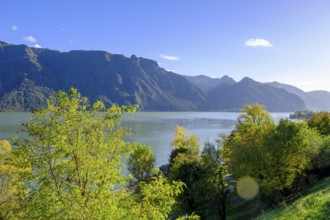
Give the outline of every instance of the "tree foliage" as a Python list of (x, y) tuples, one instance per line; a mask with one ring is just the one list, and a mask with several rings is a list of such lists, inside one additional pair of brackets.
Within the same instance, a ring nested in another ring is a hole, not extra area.
[(319, 112), (317, 113), (313, 113), (311, 118), (308, 122), (308, 124), (311, 128), (315, 128), (321, 135), (330, 135), (330, 113), (328, 112)]
[(27, 193), (27, 189), (21, 179), (26, 175), (28, 175), (31, 171), (31, 166), (21, 166), (20, 163), (25, 163), (24, 158), (20, 157), (15, 157), (14, 153), (11, 148), (9, 141), (5, 140), (0, 140), (0, 219), (2, 218), (6, 219), (11, 217), (14, 213), (17, 217), (21, 217), (22, 213), (20, 207), (25, 198)]
[(224, 141), (224, 158), (233, 174), (236, 179), (243, 176), (250, 176), (256, 179), (261, 187), (261, 191), (267, 196), (272, 195), (279, 191), (283, 192), (294, 187), (295, 182), (308, 170), (312, 167), (312, 158), (318, 154), (322, 140), (318, 133), (308, 127), (305, 122), (293, 122), (287, 119), (282, 119), (277, 126), (267, 111), (261, 106), (257, 104), (253, 105), (248, 105), (243, 108), (244, 114), (240, 115), (235, 129), (231, 133)]
[(170, 166), (169, 179), (182, 181), (186, 186), (183, 193), (178, 198), (178, 205), (176, 211), (176, 215), (182, 216), (188, 214), (190, 215), (194, 213), (198, 215), (203, 219), (207, 218), (222, 219), (226, 219), (226, 202), (228, 191), (228, 186), (226, 178), (226, 170), (221, 163), (219, 150), (211, 143), (207, 143), (201, 156), (199, 152), (200, 147), (197, 139), (194, 135), (190, 135), (181, 127), (177, 127), (176, 135), (172, 143), (173, 145), (173, 150), (170, 159)]
[(270, 136), (266, 146), (269, 155), (266, 162), (268, 163), (266, 175), (264, 177), (263, 185), (266, 185), (274, 190), (281, 190), (292, 187), (297, 178), (303, 174), (307, 170), (312, 169), (312, 159), (319, 151), (322, 140), (318, 133), (313, 130), (309, 129), (305, 122), (301, 122), (299, 123), (290, 121), (286, 119), (282, 119), (273, 134)]
[(32, 120), (24, 126), (31, 138), (26, 140), (16, 139), (15, 143), (18, 147), (18, 153), (25, 156), (27, 162), (34, 170), (26, 181), (30, 189), (27, 206), (27, 214), (31, 214), (30, 218), (45, 218), (65, 216), (69, 218), (86, 218), (112, 212), (113, 200), (116, 193), (112, 192), (117, 184), (125, 184), (126, 177), (122, 176), (121, 171), (122, 167), (121, 158), (131, 152), (130, 146), (121, 139), (129, 133), (120, 127), (120, 116), (127, 111), (134, 111), (136, 107), (119, 107), (114, 105), (106, 110), (102, 102), (98, 101), (89, 107), (87, 99), (83, 97), (74, 89), (70, 89), (69, 93), (58, 92), (55, 103), (49, 103), (48, 107), (34, 112)]
[(147, 183), (151, 181), (151, 178), (155, 171), (154, 170), (154, 166), (156, 159), (156, 157), (152, 154), (152, 150), (149, 146), (145, 146), (141, 144), (136, 144), (136, 146), (134, 146), (134, 150), (132, 154), (129, 157), (127, 163), (127, 167), (128, 169), (136, 180), (138, 182), (143, 181)]
[(301, 111), (296, 111), (290, 114), (289, 117), (291, 119), (303, 119), (307, 120), (311, 119), (313, 112), (314, 111), (306, 110), (299, 110)]
[(176, 202), (175, 198), (183, 191), (184, 184), (179, 181), (174, 181), (170, 182), (161, 176), (152, 177), (152, 181), (148, 184), (144, 182), (139, 182), (139, 192), (133, 196), (134, 202), (130, 204), (127, 208), (128, 215), (124, 217), (130, 216), (129, 220), (130, 219), (168, 219), (170, 214), (171, 213)]
[(176, 129), (176, 133), (175, 137), (172, 142), (173, 149), (170, 156), (170, 165), (174, 165), (174, 159), (178, 156), (182, 155), (182, 157), (188, 156), (193, 158), (197, 156), (200, 148), (197, 136), (189, 134), (183, 127), (177, 125)]
[(224, 151), (223, 149), (224, 160), (228, 165), (233, 174), (236, 178), (247, 175), (257, 177), (262, 174), (259, 172), (265, 168), (267, 159), (266, 156), (268, 152), (265, 145), (265, 140), (275, 128), (275, 124), (269, 113), (264, 108), (264, 107), (258, 104), (246, 105), (242, 110), (243, 113), (238, 117), (236, 127), (224, 141)]
[[(71, 89), (68, 93), (61, 91), (57, 93), (56, 99), (49, 101), (47, 108), (34, 111), (31, 121), (24, 125), (29, 138), (25, 139), (15, 137), (15, 150), (11, 149), (8, 141), (0, 141), (0, 218), (29, 219), (148, 219), (167, 219), (176, 203), (175, 197), (182, 192), (184, 184), (178, 181), (169, 181), (161, 176), (151, 177), (153, 167), (155, 159), (149, 148), (137, 143), (125, 143), (123, 138), (130, 133), (120, 126), (121, 115), (127, 112), (134, 112), (137, 106), (125, 107), (120, 107), (113, 105), (107, 109), (100, 100), (90, 106), (88, 100), (80, 95), (76, 89)], [(122, 161), (125, 156), (130, 158), (129, 164), (133, 174), (137, 179), (141, 180), (138, 191), (132, 191), (125, 186), (132, 175), (123, 175), (122, 169), (124, 165)]]

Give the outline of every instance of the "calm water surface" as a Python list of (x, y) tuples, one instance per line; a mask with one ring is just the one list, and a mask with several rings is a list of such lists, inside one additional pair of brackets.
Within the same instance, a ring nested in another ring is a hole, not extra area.
[[(179, 125), (185, 127), (190, 133), (198, 136), (201, 146), (207, 140), (213, 142), (217, 138), (219, 134), (223, 133), (227, 134), (234, 129), (237, 117), (241, 113), (229, 112), (136, 112), (138, 113), (125, 115), (123, 119), (123, 126), (131, 129), (132, 136), (127, 138), (127, 141), (136, 141), (151, 146), (156, 156), (157, 160), (156, 165), (159, 166), (167, 163), (169, 155), (171, 151), (171, 142), (174, 136), (176, 126)], [(31, 113), (22, 113), (4, 112), (0, 114), (0, 139), (6, 139), (10, 140), (13, 135), (18, 134), (17, 131), (22, 128), (22, 123), (28, 122), (31, 118)], [(281, 118), (289, 116), (289, 113), (272, 113), (273, 118), (277, 121)]]

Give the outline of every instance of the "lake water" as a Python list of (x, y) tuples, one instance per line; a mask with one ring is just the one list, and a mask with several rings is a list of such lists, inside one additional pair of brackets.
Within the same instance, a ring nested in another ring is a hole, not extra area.
[[(139, 112), (132, 114), (128, 114), (124, 116), (122, 125), (131, 129), (132, 136), (127, 138), (127, 141), (134, 141), (149, 145), (150, 145), (157, 159), (156, 165), (159, 166), (167, 163), (170, 153), (172, 149), (171, 142), (174, 137), (175, 129), (177, 125), (184, 127), (189, 131), (189, 133), (197, 135), (202, 146), (206, 139), (213, 143), (220, 133), (229, 134), (235, 127), (236, 119), (240, 113), (230, 112)], [(22, 123), (28, 122), (31, 118), (31, 113), (2, 112), (0, 115), (0, 139), (6, 139), (10, 140), (13, 135), (17, 134), (17, 132), (21, 127)], [(289, 116), (289, 113), (271, 113), (274, 119), (277, 121), (281, 118), (285, 118)]]

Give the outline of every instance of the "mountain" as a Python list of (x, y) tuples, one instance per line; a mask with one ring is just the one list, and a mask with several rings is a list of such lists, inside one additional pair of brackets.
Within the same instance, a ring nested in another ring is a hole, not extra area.
[(207, 93), (208, 92), (221, 84), (231, 85), (235, 83), (236, 83), (236, 81), (228, 76), (226, 75), (220, 78), (212, 78), (207, 76), (201, 75), (197, 75), (199, 76), (184, 76), (188, 81), (197, 86), (205, 92)]
[(181, 75), (166, 71), (158, 66), (157, 62), (148, 59), (136, 57), (134, 55), (129, 58), (122, 55), (117, 55), (102, 51), (79, 51), (61, 52), (47, 49), (35, 48), (31, 48), (24, 45), (11, 45), (4, 42), (0, 42), (0, 98), (3, 102), (17, 106), (7, 107), (2, 104), (1, 110), (14, 109), (28, 111), (33, 107), (19, 102), (14, 101), (18, 98), (24, 102), (28, 101), (26, 94), (24, 98), (13, 95), (22, 90), (22, 85), (25, 79), (29, 86), (36, 90), (40, 96), (39, 105), (44, 105), (44, 95), (48, 95), (55, 91), (62, 90), (66, 91), (71, 87), (75, 87), (83, 95), (88, 97), (93, 101), (100, 99), (120, 105), (126, 105), (139, 104), (141, 110), (173, 111), (190, 110), (197, 110), (205, 103), (206, 99), (205, 94), (197, 86), (193, 85), (185, 78)]
[(326, 91), (316, 91), (306, 92), (298, 88), (291, 85), (281, 83), (277, 82), (270, 82), (272, 83), (267, 83), (265, 84), (270, 85), (277, 88), (281, 88), (300, 97), (305, 103), (307, 108), (314, 111), (323, 110), (330, 110), (330, 93)]
[[(47, 98), (59, 90), (67, 91), (71, 87), (77, 88), (83, 96), (87, 96), (92, 102), (100, 99), (109, 105), (113, 103), (120, 105), (126, 105), (139, 104), (140, 110), (147, 111), (236, 111), (241, 109), (245, 104), (256, 103), (264, 104), (269, 111), (294, 111), (307, 108), (301, 98), (286, 89), (276, 88), (276, 85), (268, 85), (257, 82), (249, 78), (245, 78), (238, 83), (227, 75), (216, 79), (201, 75), (193, 77), (180, 75), (161, 68), (155, 61), (133, 55), (128, 57), (103, 51), (88, 51), (78, 50), (66, 52), (40, 48), (32, 48), (25, 45), (13, 45), (0, 41), (0, 111), (29, 111), (46, 105)], [(321, 92), (308, 94), (312, 97), (317, 97), (320, 101), (328, 100), (328, 94), (324, 92), (321, 100)]]
[(11, 91), (7, 93), (2, 97), (0, 99), (0, 109), (3, 111), (15, 111), (17, 112), (30, 111), (34, 109), (40, 108), (45, 106), (49, 97), (55, 95), (55, 91), (49, 88), (35, 85), (34, 82), (26, 78), (24, 78), (20, 84)]
[(252, 79), (246, 77), (237, 83), (230, 85), (225, 86), (221, 84), (213, 89), (208, 93), (208, 101), (207, 108), (214, 111), (221, 110), (236, 111), (241, 109), (245, 104), (249, 104), (258, 103), (264, 105), (268, 111), (282, 112), (280, 111), (294, 111), (304, 109), (306, 108), (305, 104), (301, 98), (294, 94), (288, 92), (283, 89), (278, 88), (265, 84), (257, 82)]
[(314, 91), (311, 91), (306, 93), (308, 94), (313, 98), (318, 100), (322, 103), (323, 107), (324, 108), (319, 108), (319, 110), (325, 110), (330, 111), (330, 92), (322, 90), (318, 90)]

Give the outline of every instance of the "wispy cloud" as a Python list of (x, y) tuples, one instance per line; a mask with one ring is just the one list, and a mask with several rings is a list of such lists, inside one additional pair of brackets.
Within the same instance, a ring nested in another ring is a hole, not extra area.
[(37, 41), (34, 37), (30, 35), (30, 36), (23, 37), (23, 40), (33, 43), (37, 42)]
[(245, 46), (260, 47), (273, 47), (273, 45), (268, 41), (264, 39), (250, 39), (245, 42)]
[(180, 60), (180, 57), (174, 56), (164, 55), (162, 54), (159, 56), (166, 60), (172, 61), (176, 61)]
[(42, 48), (42, 46), (38, 44), (35, 44), (34, 47), (37, 48)]
[(18, 31), (18, 27), (16, 25), (12, 25), (11, 29), (14, 31)]

